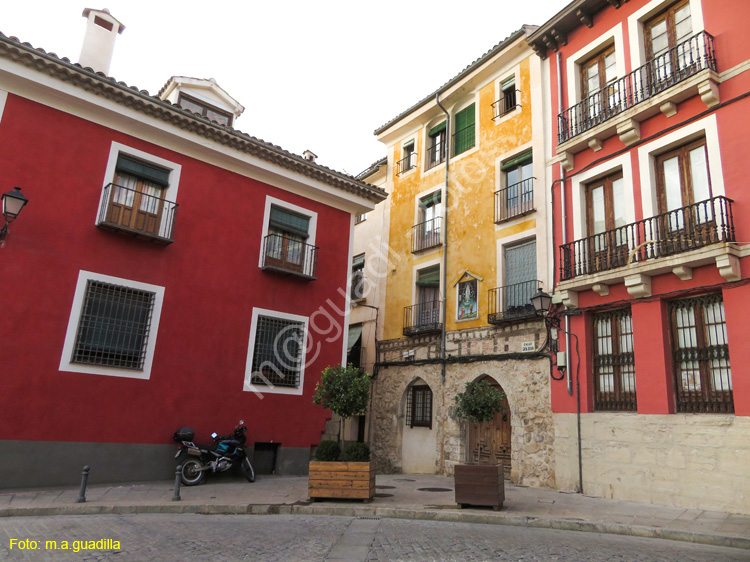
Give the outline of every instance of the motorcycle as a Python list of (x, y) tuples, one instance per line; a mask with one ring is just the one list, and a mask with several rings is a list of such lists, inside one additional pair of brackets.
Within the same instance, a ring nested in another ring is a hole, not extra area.
[(198, 445), (193, 442), (195, 432), (192, 428), (186, 427), (181, 428), (174, 433), (173, 437), (176, 442), (181, 443), (175, 457), (182, 466), (180, 477), (182, 483), (187, 486), (198, 485), (204, 481), (208, 472), (217, 473), (227, 471), (233, 466), (238, 466), (244, 477), (251, 483), (255, 481), (255, 472), (246, 453), (244, 444), (246, 440), (245, 433), (247, 429), (242, 419), (235, 428), (232, 435), (220, 436), (216, 433), (212, 433), (214, 445)]

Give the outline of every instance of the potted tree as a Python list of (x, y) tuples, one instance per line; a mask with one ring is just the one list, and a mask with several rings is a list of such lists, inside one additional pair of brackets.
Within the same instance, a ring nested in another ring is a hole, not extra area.
[[(461, 507), (465, 505), (482, 505), (491, 506), (498, 511), (504, 502), (504, 472), (501, 464), (482, 465), (478, 464), (460, 464), (455, 466), (454, 479), (456, 503)], [(471, 427), (471, 423), (483, 423), (491, 421), (497, 412), (501, 411), (503, 407), (504, 394), (486, 380), (480, 380), (467, 383), (465, 389), (454, 398), (453, 416), (468, 423), (467, 437)]]
[[(343, 426), (346, 420), (353, 416), (364, 414), (367, 409), (370, 387), (370, 375), (352, 365), (345, 367), (339, 365), (334, 367), (327, 367), (322, 373), (321, 380), (317, 383), (313, 402), (331, 410), (340, 417), (339, 432), (340, 447), (335, 441), (321, 442), (316, 453), (316, 460), (309, 463), (309, 497), (313, 500), (317, 498), (337, 498), (362, 499), (367, 503), (373, 498), (375, 491), (375, 475), (369, 455), (369, 448), (360, 444), (353, 444), (345, 450), (343, 446)], [(344, 449), (344, 458), (339, 461), (337, 456)]]

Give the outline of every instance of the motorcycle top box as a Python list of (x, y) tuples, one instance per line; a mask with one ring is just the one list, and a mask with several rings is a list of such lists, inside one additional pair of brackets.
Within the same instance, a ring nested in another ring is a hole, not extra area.
[(188, 427), (182, 427), (174, 433), (173, 439), (178, 442), (183, 441), (192, 441), (195, 436), (195, 432), (192, 428)]

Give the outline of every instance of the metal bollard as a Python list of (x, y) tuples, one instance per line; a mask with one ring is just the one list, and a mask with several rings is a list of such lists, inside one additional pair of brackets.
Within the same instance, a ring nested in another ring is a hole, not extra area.
[(181, 501), (180, 492), (180, 478), (182, 467), (182, 465), (178, 465), (176, 468), (175, 475), (174, 493), (172, 501)]
[(88, 477), (90, 469), (90, 466), (87, 465), (83, 467), (83, 469), (79, 497), (77, 498), (76, 503), (83, 503), (87, 501), (85, 496)]

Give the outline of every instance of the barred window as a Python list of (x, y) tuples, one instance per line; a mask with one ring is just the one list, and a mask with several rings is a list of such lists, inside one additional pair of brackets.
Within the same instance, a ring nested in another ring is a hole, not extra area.
[(633, 341), (633, 334), (631, 310), (629, 308), (593, 314), (593, 332), (595, 340), (594, 351), (594, 369), (595, 409), (613, 411), (637, 411)]
[(672, 335), (673, 365), (676, 393), (676, 408), (678, 412), (734, 413), (732, 381), (723, 298), (719, 293), (670, 302), (669, 307)]
[(143, 370), (155, 297), (155, 293), (88, 279), (71, 359), (71, 363), (78, 363), (138, 370)]
[(417, 385), (412, 387), (410, 394), (407, 400), (406, 416), (407, 420), (408, 427), (427, 427), (431, 429), (432, 425), (432, 393), (428, 385)]
[(258, 316), (253, 352), (252, 367), (252, 384), (270, 385), (297, 388), (300, 384), (300, 375), (304, 350), (304, 334), (305, 326), (303, 322), (266, 316)]

